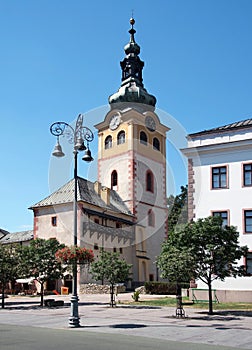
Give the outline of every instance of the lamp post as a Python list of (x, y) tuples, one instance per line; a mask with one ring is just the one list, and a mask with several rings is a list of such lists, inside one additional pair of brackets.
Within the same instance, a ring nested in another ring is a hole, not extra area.
[[(73, 152), (74, 156), (74, 193), (73, 210), (74, 212), (73, 243), (76, 248), (77, 244), (77, 196), (78, 176), (77, 172), (78, 162), (78, 155), (79, 151), (86, 151), (82, 159), (87, 162), (93, 161), (89, 147), (89, 143), (93, 141), (94, 136), (91, 130), (83, 125), (83, 115), (79, 114), (74, 128), (67, 123), (63, 122), (59, 122), (53, 123), (50, 127), (50, 133), (57, 137), (57, 143), (52, 154), (53, 156), (58, 157), (64, 157), (65, 154), (63, 153), (62, 148), (59, 141), (60, 136), (65, 136), (69, 143), (73, 144), (74, 148)], [(78, 300), (79, 300), (77, 292), (77, 264), (73, 264), (73, 276), (72, 295), (70, 300), (71, 304), (71, 313), (69, 319), (69, 327), (80, 327), (80, 319), (78, 311)]]

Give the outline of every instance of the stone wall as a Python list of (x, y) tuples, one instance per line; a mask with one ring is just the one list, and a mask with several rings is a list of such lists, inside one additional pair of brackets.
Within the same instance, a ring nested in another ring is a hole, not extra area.
[[(82, 294), (109, 294), (110, 292), (110, 286), (108, 285), (101, 285), (90, 283), (88, 284), (81, 284), (79, 293)], [(121, 293), (125, 292), (126, 289), (124, 285), (117, 285), (115, 288), (115, 293)]]

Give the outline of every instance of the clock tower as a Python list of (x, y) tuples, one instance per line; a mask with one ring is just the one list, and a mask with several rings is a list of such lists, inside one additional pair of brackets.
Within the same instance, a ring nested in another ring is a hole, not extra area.
[(136, 224), (135, 237), (135, 256), (137, 269), (134, 273), (140, 282), (151, 280), (158, 280), (158, 272), (154, 263), (156, 257), (160, 252), (161, 245), (166, 235), (167, 206), (166, 199), (166, 132), (170, 129), (161, 123), (155, 111), (156, 98), (148, 93), (143, 84), (142, 71), (144, 62), (139, 59), (140, 47), (136, 42), (134, 36), (136, 32), (134, 28), (135, 20), (130, 18), (130, 42), (124, 47), (125, 57), (120, 63), (122, 71), (121, 85), (118, 91), (109, 97), (110, 110), (102, 122), (96, 125), (98, 132), (98, 181), (104, 185), (117, 191), (135, 217)]

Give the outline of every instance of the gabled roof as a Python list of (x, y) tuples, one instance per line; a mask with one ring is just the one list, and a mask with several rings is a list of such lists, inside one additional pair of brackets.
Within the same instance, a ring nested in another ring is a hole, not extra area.
[(6, 234), (5, 236), (1, 238), (0, 243), (3, 244), (8, 244), (22, 242), (29, 241), (33, 239), (33, 230), (26, 230), (28, 231), (24, 231), (11, 233)]
[[(132, 215), (128, 208), (116, 191), (110, 189), (110, 204), (106, 204), (94, 189), (94, 183), (78, 176), (77, 183), (77, 201), (81, 201), (109, 210), (119, 213), (123, 213), (128, 215)], [(34, 209), (46, 206), (50, 206), (55, 205), (69, 203), (73, 202), (74, 198), (74, 178), (47, 197), (46, 198), (31, 206), (29, 209)]]
[(200, 136), (201, 135), (213, 133), (219, 133), (232, 130), (245, 128), (252, 127), (252, 119), (248, 119), (244, 120), (236, 122), (218, 127), (212, 129), (200, 131), (200, 132), (193, 133), (188, 135), (190, 137)]
[(0, 228), (0, 239), (3, 235), (4, 236), (7, 234), (9, 234), (9, 232), (5, 230)]

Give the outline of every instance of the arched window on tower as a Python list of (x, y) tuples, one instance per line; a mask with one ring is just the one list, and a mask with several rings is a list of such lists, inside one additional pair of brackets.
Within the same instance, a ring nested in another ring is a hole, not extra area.
[(154, 137), (153, 142), (153, 149), (159, 151), (160, 151), (160, 142), (158, 138)]
[(106, 137), (105, 142), (105, 149), (113, 148), (112, 147), (112, 136), (110, 135)]
[(147, 145), (147, 136), (145, 132), (143, 131), (141, 131), (140, 134), (140, 143), (141, 143), (145, 145)]
[(117, 136), (117, 144), (119, 145), (125, 143), (125, 131), (120, 131)]
[(148, 212), (148, 226), (154, 227), (155, 225), (155, 216), (154, 212), (150, 209)]
[(113, 170), (111, 174), (111, 189), (116, 190), (117, 190), (118, 182), (118, 175), (116, 170)]
[(153, 192), (154, 192), (154, 181), (153, 174), (149, 169), (146, 173), (146, 191)]

